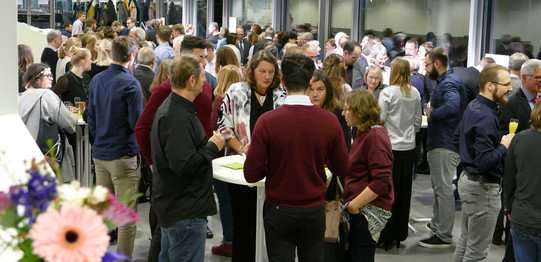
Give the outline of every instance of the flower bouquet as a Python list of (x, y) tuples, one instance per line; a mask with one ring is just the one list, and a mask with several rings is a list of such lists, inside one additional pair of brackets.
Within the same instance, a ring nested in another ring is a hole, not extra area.
[(136, 222), (141, 218), (137, 213), (123, 204), (131, 201), (139, 196), (129, 197), (130, 192), (125, 192), (122, 201), (117, 200), (114, 195), (103, 186), (81, 187), (77, 181), (67, 184), (59, 184), (54, 175), (46, 170), (44, 161), (37, 163), (33, 161), (28, 173), (31, 177), (26, 183), (10, 187), (8, 194), (0, 191), (0, 225), (9, 235), (9, 239), (1, 239), (5, 244), (5, 248), (9, 247), (21, 251), (23, 255), (20, 261), (101, 261), (132, 260), (119, 252), (107, 252), (109, 241), (108, 232), (120, 226)]

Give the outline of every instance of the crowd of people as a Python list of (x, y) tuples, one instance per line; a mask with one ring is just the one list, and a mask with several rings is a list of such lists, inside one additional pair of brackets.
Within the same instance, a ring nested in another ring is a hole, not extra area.
[[(223, 232), (222, 244), (212, 247), (212, 253), (232, 257), (232, 261), (253, 261), (255, 257), (256, 211), (256, 189), (215, 180), (212, 176), (212, 158), (245, 153), (244, 174), (247, 182), (256, 182), (264, 178), (266, 195), (263, 217), (268, 261), (322, 261), (325, 249), (325, 201), (335, 198), (335, 183), (344, 184), (343, 199), (349, 219), (348, 248), (332, 254), (341, 261), (374, 261), (376, 246), (388, 250), (408, 238), (408, 224), (414, 174), (427, 162), (434, 193), (433, 213), (427, 227), (432, 235), (418, 244), (427, 248), (451, 248), (455, 208), (453, 181), (455, 173), (463, 209), (461, 233), (454, 253), (455, 261), (480, 261), (485, 260), (491, 243), (500, 244), (506, 230), (506, 261), (536, 261), (541, 221), (535, 156), (539, 154), (530, 146), (541, 143), (541, 106), (536, 103), (541, 87), (541, 61), (517, 52), (510, 56), (509, 68), (497, 65), (492, 58), (483, 58), (477, 66), (469, 67), (452, 60), (444, 45), (400, 33), (381, 39), (368, 32), (359, 43), (341, 31), (326, 41), (324, 54), (312, 32), (276, 32), (272, 27), (253, 24), (247, 34), (243, 26), (233, 30), (210, 23), (206, 39), (194, 35), (193, 25), (161, 25), (159, 20), (150, 20), (148, 30), (137, 27), (135, 18), (112, 22), (111, 26), (99, 27), (83, 13), (77, 13), (77, 20), (62, 31), (50, 30), (40, 63), (35, 63), (31, 48), (19, 44), (19, 69), (20, 115), (44, 154), (50, 154), (47, 139), (53, 140), (65, 182), (74, 179), (75, 125), (83, 119), (89, 126), (96, 183), (105, 186), (119, 198), (127, 191), (138, 193), (143, 179), (150, 186), (151, 205), (149, 217), (152, 236), (148, 261), (204, 261), (205, 238), (212, 237), (206, 218), (217, 213), (214, 191), (217, 197)], [(132, 257), (136, 227), (132, 224), (118, 228), (118, 250)], [(518, 121), (518, 130), (507, 130), (511, 121)], [(328, 186), (325, 166), (333, 173)], [(427, 118), (428, 128), (421, 128), (423, 115)], [(135, 199), (127, 206), (136, 209)], [(82, 102), (86, 107), (73, 107)]]

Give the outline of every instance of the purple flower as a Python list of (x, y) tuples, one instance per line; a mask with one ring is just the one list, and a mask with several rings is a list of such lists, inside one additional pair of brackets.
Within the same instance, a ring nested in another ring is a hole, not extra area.
[(46, 210), (49, 204), (56, 196), (56, 186), (55, 179), (49, 175), (42, 175), (35, 169), (29, 170), (30, 178), (26, 185), (13, 187), (10, 188), (10, 199), (17, 204), (24, 207), (24, 215), (30, 219), (30, 224), (33, 224), (38, 213), (43, 212)]

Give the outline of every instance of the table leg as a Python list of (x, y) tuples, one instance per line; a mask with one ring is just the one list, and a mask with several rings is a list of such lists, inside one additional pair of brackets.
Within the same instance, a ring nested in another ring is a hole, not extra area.
[(91, 164), (91, 148), (89, 138), (89, 130), (88, 125), (85, 125), (84, 154), (84, 174), (86, 186), (90, 187), (93, 183), (92, 182), (92, 176), (90, 168)]
[(256, 219), (256, 251), (255, 249), (256, 257), (256, 262), (262, 262), (264, 253), (267, 249), (264, 249), (264, 236), (263, 213), (263, 209), (265, 198), (265, 188), (261, 186), (257, 186), (257, 201), (256, 212), (257, 210)]
[(83, 155), (84, 145), (83, 136), (82, 134), (83, 130), (82, 126), (77, 125), (76, 128), (76, 158), (76, 166), (75, 179), (77, 179), (81, 185), (83, 184), (82, 175)]

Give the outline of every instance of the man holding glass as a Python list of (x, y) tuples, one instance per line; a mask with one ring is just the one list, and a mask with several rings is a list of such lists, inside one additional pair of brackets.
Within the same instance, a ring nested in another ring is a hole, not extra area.
[(482, 261), (486, 259), (492, 238), (492, 234), (501, 205), (500, 197), (504, 158), (514, 133), (505, 135), (500, 140), (498, 118), (496, 112), (499, 104), (505, 104), (509, 101), (507, 96), (512, 90), (509, 72), (504, 66), (492, 64), (485, 67), (480, 74), (479, 79), (480, 94), (467, 106), (462, 119), (455, 132), (453, 142), (458, 149), (463, 169), (458, 182), (458, 189), (462, 202), (462, 224), (460, 237), (454, 255), (454, 261)]

